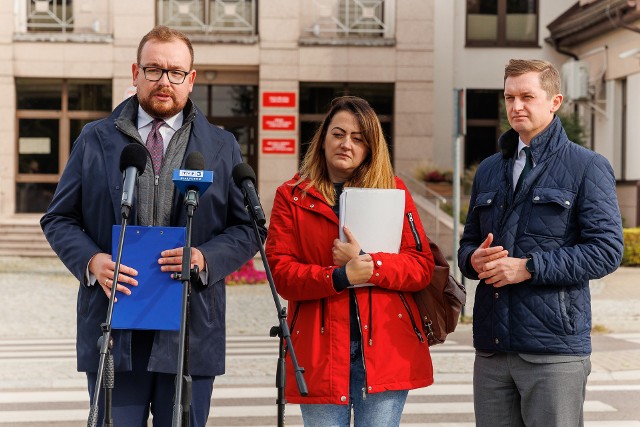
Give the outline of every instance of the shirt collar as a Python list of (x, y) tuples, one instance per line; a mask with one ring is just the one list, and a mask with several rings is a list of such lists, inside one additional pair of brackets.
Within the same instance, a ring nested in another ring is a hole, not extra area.
[[(138, 109), (138, 122), (137, 126), (138, 130), (150, 124), (154, 120), (139, 104)], [(179, 129), (182, 125), (184, 115), (182, 110), (179, 113), (169, 118), (164, 119), (165, 123), (175, 131)]]
[(518, 145), (516, 153), (516, 157), (519, 157), (521, 152), (523, 148), (527, 146), (522, 140), (520, 137), (518, 140)]

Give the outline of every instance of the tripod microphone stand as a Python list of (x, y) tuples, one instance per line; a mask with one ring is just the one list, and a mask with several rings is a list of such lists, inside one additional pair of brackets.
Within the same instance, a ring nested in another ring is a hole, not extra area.
[(189, 334), (188, 330), (189, 326), (189, 301), (191, 289), (191, 276), (198, 277), (198, 267), (190, 268), (191, 262), (191, 245), (192, 221), (194, 212), (198, 205), (198, 193), (194, 190), (189, 190), (184, 201), (187, 211), (186, 236), (185, 245), (183, 249), (182, 262), (182, 271), (177, 278), (182, 281), (182, 294), (181, 323), (179, 337), (178, 365), (176, 377), (176, 391), (174, 397), (174, 405), (172, 427), (189, 426), (190, 420), (190, 408), (192, 397), (192, 381), (189, 372)]
[(278, 391), (277, 404), (277, 425), (281, 427), (285, 426), (285, 409), (286, 401), (285, 396), (286, 374), (285, 357), (288, 350), (294, 369), (299, 392), (303, 396), (308, 396), (307, 386), (303, 376), (304, 368), (300, 367), (297, 360), (286, 319), (287, 315), (286, 308), (282, 308), (274, 283), (271, 271), (268, 264), (263, 242), (257, 224), (264, 225), (266, 221), (255, 187), (256, 176), (251, 166), (245, 163), (240, 163), (234, 167), (232, 174), (234, 182), (243, 192), (246, 207), (251, 217), (254, 232), (259, 245), (259, 249), (267, 278), (278, 314), (279, 324), (271, 328), (269, 336), (280, 338), (279, 347), (279, 355), (276, 374), (276, 386)]
[(104, 427), (113, 427), (112, 408), (112, 394), (114, 386), (115, 372), (112, 350), (113, 342), (111, 336), (113, 311), (124, 243), (126, 228), (133, 201), (133, 196), (137, 177), (144, 172), (147, 159), (147, 151), (141, 144), (131, 143), (126, 145), (121, 154), (120, 161), (120, 169), (123, 173), (123, 189), (121, 205), (121, 214), (122, 218), (115, 263), (114, 273), (105, 322), (101, 324), (102, 335), (98, 340), (98, 345), (100, 357), (92, 402), (87, 423), (87, 427), (96, 427), (99, 413), (99, 398), (101, 385), (104, 378)]
[(253, 218), (253, 225), (254, 231), (258, 239), (261, 243), (259, 248), (262, 260), (264, 265), (267, 278), (278, 314), (279, 326), (273, 326), (270, 331), (270, 336), (274, 337), (279, 336), (279, 354), (276, 373), (277, 402), (277, 427), (284, 427), (285, 423), (285, 409), (286, 401), (285, 397), (286, 373), (285, 357), (288, 350), (294, 369), (298, 390), (302, 396), (308, 396), (308, 389), (303, 374), (305, 369), (299, 366), (287, 323), (287, 309), (281, 305), (267, 260), (262, 240), (260, 237), (256, 221)]
[(100, 349), (100, 356), (93, 398), (88, 420), (88, 427), (96, 427), (98, 418), (99, 404), (99, 396), (103, 378), (104, 376), (104, 388), (105, 392), (104, 397), (104, 427), (109, 427), (113, 426), (112, 410), (112, 394), (114, 386), (114, 363), (112, 351), (113, 342), (111, 338), (111, 329), (113, 309), (115, 299), (117, 280), (121, 264), (121, 259), (127, 222), (128, 218), (123, 213), (123, 218), (119, 238), (116, 262), (114, 272), (114, 280), (109, 301), (106, 320), (101, 325), (101, 329), (103, 334), (98, 340), (98, 346)]

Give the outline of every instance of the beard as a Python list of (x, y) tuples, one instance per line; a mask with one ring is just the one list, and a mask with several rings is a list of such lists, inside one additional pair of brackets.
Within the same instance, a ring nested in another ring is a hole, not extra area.
[[(164, 119), (172, 117), (179, 113), (186, 106), (186, 99), (180, 103), (176, 98), (176, 94), (172, 91), (160, 90), (155, 90), (146, 95), (138, 94), (138, 100), (141, 107), (150, 115), (155, 118), (159, 118)], [(158, 93), (161, 93), (170, 97), (170, 101), (160, 102), (153, 96)]]

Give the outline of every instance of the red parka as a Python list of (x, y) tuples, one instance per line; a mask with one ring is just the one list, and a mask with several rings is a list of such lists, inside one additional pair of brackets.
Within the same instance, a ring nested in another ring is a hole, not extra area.
[[(349, 290), (338, 292), (333, 288), (332, 273), (337, 266), (332, 265), (332, 244), (339, 234), (339, 222), (337, 216), (321, 194), (312, 188), (303, 195), (304, 182), (297, 186), (292, 185), (299, 180), (296, 176), (277, 189), (270, 221), (266, 250), (268, 260), (278, 293), (288, 301), (288, 319), (292, 341), (299, 364), (304, 368), (309, 394), (304, 398), (298, 392), (291, 360), (287, 356), (286, 400), (292, 403), (327, 404), (347, 404), (349, 392), (350, 352), (350, 313)], [(368, 393), (419, 388), (433, 384), (433, 370), (428, 346), (421, 324), (418, 309), (410, 293), (428, 286), (434, 266), (432, 254), (414, 203), (403, 182), (396, 177), (396, 187), (405, 190), (405, 218), (399, 254), (373, 253), (374, 272), (369, 282), (376, 286), (355, 288), (359, 318)]]

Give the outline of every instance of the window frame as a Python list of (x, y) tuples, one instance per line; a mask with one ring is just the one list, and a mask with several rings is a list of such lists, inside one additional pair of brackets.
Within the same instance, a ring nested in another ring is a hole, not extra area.
[(497, 34), (495, 40), (479, 40), (469, 39), (469, 2), (473, 0), (466, 0), (465, 5), (465, 47), (540, 47), (539, 41), (540, 33), (540, 0), (535, 0), (535, 14), (536, 18), (535, 33), (535, 40), (531, 41), (508, 40), (506, 35), (507, 7), (507, 0), (497, 0)]
[[(61, 102), (60, 109), (16, 109), (15, 120), (15, 125), (16, 132), (14, 141), (16, 153), (14, 157), (15, 185), (22, 183), (34, 183), (53, 184), (58, 183), (70, 156), (71, 148), (74, 142), (71, 138), (71, 120), (94, 121), (109, 116), (112, 111), (90, 110), (69, 110), (69, 86), (74, 84), (83, 83), (84, 79), (71, 79), (59, 78), (61, 88), (60, 92)], [(20, 123), (21, 119), (39, 119), (58, 120), (58, 173), (41, 173), (35, 174), (21, 173), (19, 165), (20, 159)], [(96, 79), (108, 84), (112, 85), (112, 81), (108, 79)], [(28, 78), (36, 85), (39, 79), (35, 78)], [(23, 213), (16, 210), (17, 215)], [(18, 96), (16, 83), (16, 96)]]

